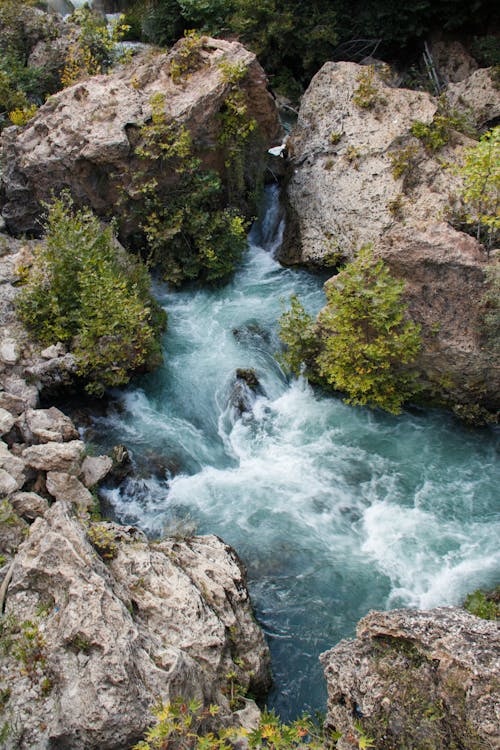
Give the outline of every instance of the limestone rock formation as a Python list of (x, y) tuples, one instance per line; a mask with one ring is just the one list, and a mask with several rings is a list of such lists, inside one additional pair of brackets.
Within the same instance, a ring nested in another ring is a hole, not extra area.
[[(459, 208), (459, 177), (444, 165), (458, 161), (464, 148), (476, 143), (462, 133), (450, 130), (448, 143), (439, 151), (430, 150), (410, 131), (415, 120), (429, 125), (438, 111), (439, 101), (427, 93), (394, 88), (387, 82), (384, 72), (350, 63), (326, 63), (314, 78), (303, 99), (297, 124), (288, 141), (290, 170), (287, 191), (289, 217), (280, 258), (287, 264), (302, 263), (331, 269), (354, 257), (362, 244), (373, 243), (376, 253), (388, 263), (394, 275), (406, 281), (406, 297), (413, 319), (422, 325), (424, 344), (417, 366), (427, 395), (447, 404), (476, 404), (494, 411), (499, 407), (500, 366), (490, 347), (484, 323), (486, 300), (486, 270), (494, 256), (471, 237), (445, 222)], [(488, 70), (477, 70), (466, 80), (450, 85), (450, 107), (458, 106), (476, 127), (495, 116), (500, 105), (500, 92), (493, 87)], [(475, 97), (476, 83), (481, 94)]]
[(361, 736), (372, 738), (373, 745), (381, 750), (406, 747), (445, 750), (456, 747), (478, 750), (497, 750), (500, 746), (500, 695), (498, 679), (500, 672), (500, 635), (497, 623), (480, 619), (462, 609), (444, 607), (428, 611), (400, 610), (385, 612), (372, 612), (359, 622), (356, 641), (343, 641), (321, 656), (328, 685), (328, 708), (326, 725), (342, 733), (337, 750), (353, 750), (360, 747)]
[[(20, 749), (70, 747), (74, 750), (120, 750), (138, 739), (151, 720), (152, 705), (180, 696), (221, 704), (227, 721), (234, 720), (229, 705), (230, 686), (227, 675), (235, 672), (242, 687), (260, 690), (269, 685), (268, 652), (261, 633), (252, 616), (242, 569), (233, 551), (214, 536), (149, 544), (139, 530), (108, 524), (90, 525), (88, 532), (64, 502), (57, 502), (42, 519), (37, 519), (14, 560), (11, 581), (7, 589), (5, 629), (9, 627), (13, 645), (1, 659), (2, 693), (7, 696), (3, 715), (12, 727), (6, 747)], [(32, 638), (28, 647), (22, 648), (29, 627)]]
[[(39, 232), (40, 203), (68, 187), (77, 203), (89, 205), (101, 216), (109, 218), (123, 202), (140, 200), (130, 180), (134, 171), (145, 169), (144, 161), (134, 155), (141, 138), (140, 127), (152, 118), (151, 98), (156, 94), (164, 94), (167, 120), (190, 130), (196, 151), (205, 165), (224, 171), (224, 155), (218, 140), (221, 128), (220, 114), (231, 85), (221, 68), (221, 63), (246, 69), (247, 73), (241, 83), (245, 95), (249, 116), (255, 118), (264, 147), (279, 139), (281, 130), (275, 104), (266, 87), (266, 77), (255, 56), (238, 43), (206, 38), (201, 49), (198, 68), (176, 80), (171, 77), (172, 63), (178, 53), (175, 47), (169, 55), (149, 51), (111, 74), (97, 76), (72, 86), (52, 96), (25, 128), (7, 128), (2, 135), (4, 169), (2, 179), (5, 201), (3, 213), (8, 229), (15, 234)], [(168, 190), (178, 177), (173, 169), (169, 174), (159, 176), (157, 191)], [(121, 230), (124, 238), (138, 230), (138, 217)]]

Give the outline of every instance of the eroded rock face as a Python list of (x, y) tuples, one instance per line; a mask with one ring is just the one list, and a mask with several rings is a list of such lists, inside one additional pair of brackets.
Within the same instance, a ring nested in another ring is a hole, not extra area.
[[(460, 209), (458, 176), (442, 164), (458, 162), (465, 147), (476, 143), (461, 133), (453, 132), (446, 147), (431, 153), (411, 132), (413, 122), (432, 123), (439, 101), (427, 93), (394, 88), (376, 71), (363, 92), (363, 77), (370, 76), (369, 69), (352, 63), (326, 63), (314, 78), (303, 100), (297, 125), (289, 139), (290, 178), (286, 190), (290, 213), (280, 258), (287, 264), (301, 263), (328, 268), (353, 259), (361, 246), (372, 242), (376, 254), (386, 260), (394, 275), (406, 282), (406, 297), (412, 318), (422, 326), (424, 346), (416, 364), (427, 395), (446, 405), (475, 404), (495, 412), (499, 405), (500, 373), (498, 358), (493, 355), (484, 323), (487, 282), (486, 270), (495, 253), (488, 253), (475, 239), (444, 222), (453, 209)], [(492, 84), (488, 70), (476, 70), (468, 79), (449, 86), (450, 105), (460, 107), (478, 127), (500, 109), (500, 93)]]
[(13, 653), (1, 658), (4, 687), (11, 690), (4, 712), (7, 720), (15, 716), (15, 731), (7, 747), (28, 748), (70, 747), (74, 750), (123, 749), (138, 739), (151, 719), (151, 708), (158, 701), (183, 696), (221, 704), (227, 721), (231, 721), (227, 673), (236, 672), (242, 687), (261, 690), (269, 684), (268, 653), (261, 633), (252, 616), (243, 573), (234, 553), (216, 537), (203, 537), (182, 541), (170, 540), (151, 546), (140, 531), (111, 524), (98, 524), (93, 547), (82, 524), (72, 516), (68, 505), (59, 501), (31, 527), (31, 534), (18, 551), (7, 593), (6, 614), (20, 623), (34, 620), (42, 658), (33, 660), (27, 675), (19, 677), (19, 663)]
[(338, 745), (339, 750), (352, 750), (359, 747), (360, 729), (374, 741), (374, 746), (383, 750), (410, 747), (416, 750), (448, 750), (452, 747), (490, 750), (500, 748), (500, 635), (497, 623), (480, 619), (461, 609), (444, 607), (428, 611), (400, 610), (385, 612), (373, 612), (359, 622), (356, 641), (343, 641), (321, 656), (328, 685), (328, 701), (327, 726), (343, 733)]
[[(167, 122), (186, 127), (191, 131), (193, 143), (205, 166), (224, 170), (224, 156), (218, 141), (221, 128), (220, 113), (231, 85), (224, 76), (219, 65), (223, 62), (246, 69), (247, 73), (241, 84), (245, 93), (249, 116), (255, 118), (264, 144), (272, 144), (280, 135), (281, 129), (274, 101), (266, 88), (266, 77), (254, 55), (238, 43), (207, 39), (201, 51), (201, 67), (176, 83), (170, 75), (172, 55), (149, 52), (126, 66), (107, 75), (97, 76), (59, 92), (50, 99), (24, 129), (8, 128), (2, 134), (4, 169), (2, 180), (6, 200), (3, 213), (8, 229), (15, 234), (22, 232), (37, 233), (42, 201), (46, 201), (63, 188), (69, 188), (77, 203), (89, 205), (101, 216), (109, 218), (123, 202), (140, 200), (131, 182), (133, 171), (145, 170), (145, 162), (133, 154), (140, 140), (140, 127), (152, 118), (151, 97), (158, 93), (165, 96)], [(168, 190), (178, 178), (174, 169), (160, 176), (157, 191)], [(138, 230), (138, 217), (121, 230), (124, 238)]]

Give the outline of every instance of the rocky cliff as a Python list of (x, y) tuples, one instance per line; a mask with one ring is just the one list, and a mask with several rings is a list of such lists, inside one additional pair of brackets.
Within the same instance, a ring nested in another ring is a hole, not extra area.
[(440, 608), (429, 611), (403, 610), (370, 613), (358, 623), (356, 640), (342, 642), (321, 656), (328, 685), (328, 701), (327, 726), (343, 734), (337, 745), (338, 750), (353, 750), (360, 747), (375, 747), (381, 750), (399, 750), (404, 747), (420, 750), (447, 750), (454, 748), (473, 750), (493, 750), (500, 747), (500, 694), (498, 681), (500, 672), (500, 640), (497, 622), (483, 620), (458, 608)]
[[(445, 220), (460, 209), (457, 203), (458, 177), (445, 165), (458, 162), (464, 148), (476, 142), (450, 126), (440, 150), (429, 149), (411, 132), (414, 121), (429, 125), (443, 114), (443, 102), (424, 92), (395, 88), (387, 69), (359, 66), (352, 63), (326, 63), (314, 78), (303, 99), (297, 124), (288, 140), (289, 174), (286, 197), (290, 213), (281, 254), (282, 262), (332, 268), (353, 257), (362, 245), (371, 242), (396, 276), (406, 281), (406, 297), (412, 318), (422, 326), (424, 346), (418, 363), (427, 394), (451, 404), (475, 403), (494, 410), (499, 407), (500, 369), (484, 328), (486, 278), (485, 273), (495, 254)], [(471, 127), (484, 128), (498, 116), (500, 94), (487, 70), (476, 70), (468, 79), (450, 85), (444, 118), (460, 121), (463, 131)]]
[[(248, 117), (256, 121), (262, 152), (280, 137), (281, 129), (274, 101), (266, 87), (266, 77), (255, 56), (238, 43), (204, 37), (194, 51), (187, 51), (183, 40), (168, 55), (152, 50), (109, 74), (97, 76), (76, 84), (54, 95), (45, 103), (25, 128), (7, 128), (2, 135), (4, 218), (10, 232), (15, 233), (40, 233), (41, 204), (68, 187), (77, 204), (88, 205), (101, 217), (108, 218), (117, 213), (122, 215), (125, 208), (133, 215), (141, 200), (132, 176), (138, 172), (154, 172), (155, 163), (148, 164), (135, 153), (141, 142), (141, 127), (152, 119), (152, 98), (158, 94), (164, 97), (166, 125), (189, 129), (196, 154), (201, 158), (204, 167), (217, 169), (224, 177), (225, 155), (219, 139), (222, 127), (221, 113), (232, 86), (227, 70), (238, 71)], [(171, 189), (178, 177), (174, 169), (156, 175), (158, 196)], [(255, 140), (252, 140), (253, 157), (246, 172), (247, 188), (252, 189), (259, 177), (255, 152)], [(139, 220), (138, 215), (121, 229), (125, 239), (137, 230)]]

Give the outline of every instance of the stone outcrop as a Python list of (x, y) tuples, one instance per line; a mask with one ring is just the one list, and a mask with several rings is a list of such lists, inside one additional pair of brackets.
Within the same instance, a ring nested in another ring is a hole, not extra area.
[(24, 749), (66, 747), (76, 750), (121, 750), (140, 738), (152, 718), (152, 707), (159, 700), (168, 701), (180, 696), (222, 705), (225, 721), (236, 721), (229, 704), (231, 689), (229, 674), (235, 674), (242, 689), (262, 690), (269, 685), (268, 652), (261, 632), (253, 618), (241, 566), (232, 550), (214, 536), (149, 544), (141, 531), (109, 524), (81, 525), (65, 502), (57, 502), (43, 517), (36, 520), (15, 558), (6, 597), (6, 626), (11, 628), (13, 644), (22, 643), (29, 620), (35, 646), (10, 650), (2, 658), (2, 689), (6, 699), (3, 715), (12, 728), (6, 747)]
[(406, 747), (419, 749), (448, 750), (452, 747), (480, 750), (495, 750), (500, 747), (500, 693), (499, 689), (500, 659), (500, 636), (497, 623), (480, 619), (461, 609), (444, 607), (428, 611), (400, 610), (385, 612), (372, 612), (358, 623), (356, 641), (343, 641), (321, 656), (328, 685), (328, 708), (326, 725), (342, 733), (337, 750), (353, 750), (362, 746), (359, 739), (369, 737), (379, 750)]
[[(394, 275), (406, 281), (406, 297), (413, 319), (422, 325), (424, 345), (417, 364), (427, 395), (447, 404), (476, 404), (494, 411), (499, 407), (500, 367), (492, 352), (484, 325), (486, 280), (486, 270), (495, 253), (488, 253), (474, 238), (452, 227), (444, 219), (460, 209), (458, 176), (442, 164), (457, 162), (464, 148), (476, 142), (459, 132), (450, 132), (450, 142), (437, 152), (429, 151), (410, 131), (415, 120), (429, 125), (438, 111), (438, 101), (428, 93), (394, 88), (384, 73), (350, 63), (326, 63), (314, 78), (303, 99), (297, 124), (288, 140), (289, 174), (286, 198), (290, 212), (280, 259), (286, 263), (332, 268), (353, 258), (362, 244), (373, 243), (376, 254), (386, 261)], [(478, 127), (498, 115), (500, 93), (492, 84), (489, 70), (477, 70), (467, 79), (449, 86), (449, 100)]]
[[(167, 123), (189, 128), (196, 152), (202, 159), (204, 166), (216, 168), (224, 175), (224, 154), (219, 142), (222, 121), (220, 115), (232, 85), (221, 69), (221, 63), (247, 70), (240, 86), (244, 92), (249, 117), (255, 118), (263, 144), (271, 145), (280, 138), (281, 128), (274, 102), (266, 87), (266, 77), (255, 56), (238, 43), (204, 38), (198, 57), (197, 67), (174, 81), (170, 71), (180, 52), (175, 46), (167, 56), (150, 50), (127, 65), (113, 71), (108, 75), (100, 75), (76, 84), (52, 96), (24, 129), (10, 128), (3, 131), (2, 142), (4, 167), (2, 180), (5, 202), (3, 213), (8, 229), (15, 234), (39, 232), (40, 205), (63, 188), (69, 188), (76, 202), (90, 206), (99, 215), (109, 219), (119, 205), (135, 205), (140, 198), (132, 183), (132, 174), (146, 169), (145, 162), (134, 154), (141, 139), (141, 126), (152, 119), (151, 97), (158, 94), (164, 95)], [(174, 169), (158, 177), (158, 192), (168, 191), (178, 178)], [(128, 226), (122, 226), (121, 235), (125, 239), (137, 231), (139, 218), (131, 216)], [(248, 159), (251, 167), (259, 160)]]

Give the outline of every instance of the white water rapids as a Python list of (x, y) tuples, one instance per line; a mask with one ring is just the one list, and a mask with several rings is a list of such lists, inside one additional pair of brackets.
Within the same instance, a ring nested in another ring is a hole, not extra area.
[[(270, 701), (287, 718), (301, 711), (324, 707), (325, 691), (317, 656), (344, 636), (353, 636), (356, 621), (371, 609), (401, 606), (429, 607), (460, 602), (469, 590), (498, 583), (500, 567), (499, 471), (495, 430), (467, 430), (444, 412), (413, 410), (398, 417), (345, 405), (339, 398), (316, 391), (300, 380), (288, 380), (275, 359), (280, 299), (297, 293), (312, 313), (324, 304), (321, 279), (302, 271), (283, 269), (272, 257), (279, 240), (277, 195), (271, 190), (266, 218), (250, 233), (251, 247), (239, 271), (228, 285), (215, 289), (188, 288), (174, 293), (161, 286), (156, 291), (169, 313), (164, 367), (118, 395), (120, 406), (93, 424), (97, 449), (123, 442), (133, 454), (139, 476), (106, 494), (119, 520), (134, 523), (153, 534), (194, 522), (199, 533), (214, 532), (234, 546), (248, 568), (250, 590), (257, 614), (270, 642), (276, 686)], [(255, 397), (241, 381), (234, 391), (236, 368), (254, 368), (262, 388)], [(235, 405), (235, 399), (248, 407), (242, 415)]]

